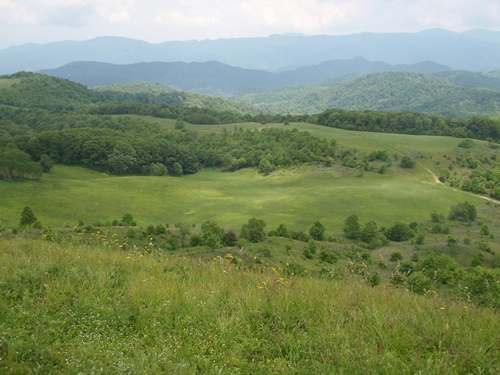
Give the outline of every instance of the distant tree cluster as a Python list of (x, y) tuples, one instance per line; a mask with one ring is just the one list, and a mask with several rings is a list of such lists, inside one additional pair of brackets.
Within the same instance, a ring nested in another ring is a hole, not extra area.
[(434, 135), (451, 136), (463, 138), (467, 137), (485, 140), (490, 140), (496, 142), (500, 142), (500, 121), (489, 118), (472, 117), (468, 120), (409, 112), (393, 113), (389, 112), (369, 111), (354, 111), (335, 109), (329, 109), (317, 115), (312, 116), (316, 124), (331, 127), (350, 130), (419, 135)]

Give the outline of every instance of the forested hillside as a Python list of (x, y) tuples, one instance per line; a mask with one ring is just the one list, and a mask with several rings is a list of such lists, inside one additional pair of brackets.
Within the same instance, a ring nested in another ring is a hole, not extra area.
[(311, 83), (330, 82), (351, 75), (355, 75), (389, 71), (410, 71), (424, 73), (429, 73), (451, 70), (446, 66), (430, 62), (393, 65), (380, 62), (369, 61), (359, 57), (346, 60), (337, 60), (325, 61), (318, 64), (280, 72), (270, 72), (261, 70), (245, 69), (224, 64), (214, 61), (200, 63), (196, 62), (189, 63), (181, 62), (157, 62), (122, 65), (87, 61), (71, 63), (55, 69), (43, 70), (39, 73), (68, 79), (92, 87), (120, 83), (133, 83), (142, 81), (154, 83), (159, 83), (179, 89), (192, 91), (215, 96), (231, 96), (249, 93), (259, 93), (278, 89), (286, 86)]
[(262, 110), (271, 111), (279, 113), (316, 113), (329, 108), (338, 108), (362, 111), (369, 110), (389, 111), (393, 112), (410, 111), (454, 117), (469, 118), (473, 116), (487, 116), (500, 113), (500, 91), (481, 88), (473, 88), (456, 85), (447, 80), (429, 75), (405, 72), (387, 72), (364, 76), (345, 82), (341, 82), (330, 86), (324, 87), (314, 85), (289, 87), (273, 92), (243, 96), (237, 100), (244, 104), (254, 106)]

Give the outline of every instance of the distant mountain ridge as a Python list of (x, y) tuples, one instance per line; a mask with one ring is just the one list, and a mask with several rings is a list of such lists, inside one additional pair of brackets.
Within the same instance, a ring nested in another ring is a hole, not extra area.
[(214, 61), (202, 63), (170, 62), (172, 63), (161, 62), (141, 63), (126, 65), (119, 65), (95, 62), (81, 62), (71, 63), (56, 69), (41, 70), (40, 73), (68, 79), (91, 87), (122, 83), (147, 82), (158, 83), (181, 90), (187, 90), (206, 94), (223, 96), (265, 92), (291, 85), (298, 85), (336, 80), (347, 75), (363, 74), (390, 71), (411, 71), (423, 73), (437, 72), (451, 70), (447, 67), (429, 61), (411, 65), (392, 65), (381, 62), (372, 62), (362, 58), (358, 57), (347, 60), (337, 60), (323, 62), (317, 65), (302, 67), (295, 70), (276, 73), (234, 67)]
[(308, 36), (286, 35), (272, 35), (268, 37), (252, 38), (240, 38), (194, 41), (174, 41), (156, 44), (120, 37), (102, 37), (84, 41), (65, 41), (41, 45), (31, 44), (6, 48), (0, 51), (0, 74), (8, 74), (23, 70), (28, 71), (55, 68), (76, 61), (96, 61), (117, 64), (128, 64), (157, 61), (170, 62), (176, 61), (193, 62), (219, 61), (225, 64), (243, 68), (276, 71), (291, 70), (302, 66), (311, 65), (330, 60), (344, 60), (359, 56), (372, 61), (380, 61), (390, 64), (413, 64), (423, 61), (431, 61), (448, 66), (455, 70), (483, 71), (500, 70), (500, 32), (485, 30), (473, 30), (459, 33), (438, 29), (434, 29), (415, 33), (364, 33), (336, 36), (322, 35)]

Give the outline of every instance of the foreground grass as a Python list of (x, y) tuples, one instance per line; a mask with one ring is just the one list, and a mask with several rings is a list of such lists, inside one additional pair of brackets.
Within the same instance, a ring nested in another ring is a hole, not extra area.
[(116, 373), (235, 374), (239, 373), (292, 374), (314, 373), (377, 374), (493, 374), (499, 372), (498, 312), (434, 298), (430, 299), (386, 286), (371, 289), (351, 280), (340, 282), (284, 276), (279, 269), (242, 269), (233, 264), (231, 256), (218, 257), (211, 261), (194, 260), (162, 253), (127, 253), (94, 247), (15, 239), (0, 241), (0, 371), (8, 373)]

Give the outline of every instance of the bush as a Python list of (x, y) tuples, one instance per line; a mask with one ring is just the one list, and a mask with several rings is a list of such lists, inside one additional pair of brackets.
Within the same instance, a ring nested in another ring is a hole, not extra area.
[(458, 144), (458, 147), (469, 149), (474, 147), (474, 142), (470, 139), (466, 139), (462, 141)]
[(402, 168), (406, 168), (409, 169), (414, 168), (416, 164), (415, 160), (410, 157), (405, 155), (401, 159), (400, 165)]
[(386, 237), (390, 240), (396, 242), (400, 242), (408, 240), (413, 237), (414, 237), (414, 233), (412, 229), (406, 224), (402, 223), (396, 223), (391, 227), (387, 229), (386, 233)]
[(331, 264), (337, 263), (339, 260), (339, 259), (338, 255), (333, 252), (334, 251), (324, 249), (320, 252), (320, 256), (319, 256), (321, 261)]
[(462, 221), (466, 222), (470, 222), (474, 221), (477, 217), (477, 212), (476, 207), (466, 201), (456, 205), (451, 208), (448, 218), (450, 220)]
[(402, 254), (399, 252), (395, 252), (390, 255), (390, 261), (393, 262), (401, 261), (403, 258)]
[(431, 279), (422, 273), (421, 272), (417, 272), (410, 275), (406, 280), (405, 284), (410, 291), (420, 294), (424, 294), (428, 290), (430, 290), (432, 283)]

